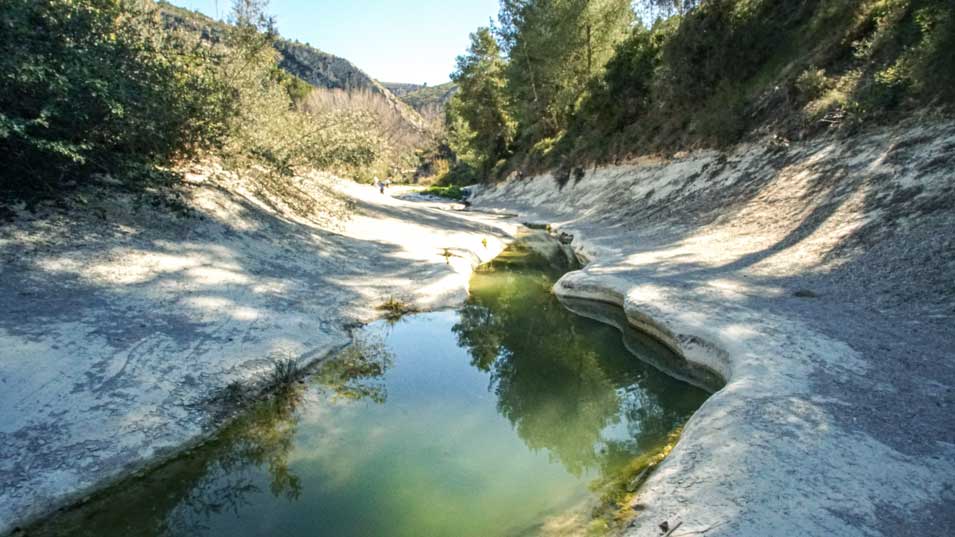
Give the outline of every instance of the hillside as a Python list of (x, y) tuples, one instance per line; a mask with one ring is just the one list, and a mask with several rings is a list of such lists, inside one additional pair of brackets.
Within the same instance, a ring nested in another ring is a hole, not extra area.
[[(955, 11), (950, 0), (849, 1), (791, 0), (725, 0), (680, 2), (681, 9), (661, 12), (656, 21), (638, 21), (629, 0), (591, 1), (583, 11), (573, 3), (503, 2), (500, 28), (481, 28), (473, 34), (469, 52), (459, 58), (455, 79), (461, 87), (451, 123), (466, 126), (452, 145), (473, 178), (496, 180), (512, 173), (527, 174), (557, 169), (562, 180), (581, 174), (589, 166), (660, 153), (667, 154), (701, 148), (720, 148), (774, 134), (781, 145), (831, 132), (850, 134), (869, 124), (888, 125), (925, 110), (951, 111), (955, 105)], [(668, 3), (646, 0), (636, 3), (644, 9)]]
[[(413, 108), (395, 96), (391, 91), (346, 59), (324, 52), (308, 44), (281, 38), (274, 41), (275, 49), (280, 53), (279, 66), (287, 72), (315, 87), (347, 91), (366, 91), (382, 97), (415, 130), (424, 131), (428, 130), (428, 124)], [(224, 30), (225, 24), (199, 13), (178, 7), (162, 1), (159, 4), (167, 25), (174, 28), (183, 28), (200, 32), (204, 38), (217, 41)]]
[(459, 88), (454, 82), (449, 82), (435, 86), (401, 83), (382, 82), (381, 84), (388, 89), (396, 96), (419, 112), (424, 112), (430, 109), (438, 108), (442, 109)]
[(379, 81), (384, 86), (396, 96), (402, 98), (406, 95), (426, 86), (420, 84), (389, 82)]

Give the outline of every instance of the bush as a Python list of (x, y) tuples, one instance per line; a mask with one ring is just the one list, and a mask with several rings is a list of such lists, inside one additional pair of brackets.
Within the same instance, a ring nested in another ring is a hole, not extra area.
[(300, 212), (310, 212), (313, 199), (290, 178), (310, 169), (360, 171), (382, 160), (382, 146), (396, 147), (383, 109), (315, 110), (312, 86), (278, 68), (274, 28), (256, 0), (236, 0), (230, 26), (167, 6), (163, 12), (146, 0), (10, 0), (0, 14), (0, 149), (9, 159), (0, 172), (0, 194), (5, 198), (34, 198), (59, 195), (64, 185), (82, 183), (95, 173), (112, 174), (133, 188), (177, 178), (170, 170), (178, 161), (215, 155), (230, 168), (252, 178), (258, 188)]
[(303, 108), (320, 127), (318, 141), (312, 146), (324, 155), (322, 167), (370, 181), (374, 177), (410, 177), (418, 167), (420, 151), (432, 141), (428, 134), (411, 125), (397, 108), (383, 96), (366, 90), (346, 91), (342, 90), (317, 89), (303, 102)]
[(94, 172), (106, 173), (135, 170), (187, 156), (216, 145), (226, 133), (226, 120), (235, 110), (222, 79), (213, 75), (214, 53), (196, 39), (180, 33), (162, 31), (154, 5), (137, 2), (114, 0), (8, 0), (0, 14), (0, 149), (7, 159), (0, 171), (0, 195), (26, 197), (55, 193), (66, 183), (81, 181)]
[(448, 186), (432, 186), (425, 190), (424, 191), (425, 194), (456, 200), (463, 200), (466, 196), (464, 191), (458, 185), (452, 185)]
[[(650, 105), (652, 84), (655, 74), (661, 63), (661, 49), (672, 30), (672, 24), (660, 23), (652, 30), (645, 30), (640, 27), (634, 29), (628, 39), (617, 46), (615, 54), (608, 64), (602, 81), (606, 90), (606, 100), (600, 105), (600, 120), (612, 122), (613, 127), (620, 128), (632, 122), (645, 113)], [(621, 114), (611, 113), (615, 109), (621, 111)]]
[(818, 69), (814, 67), (809, 67), (798, 76), (795, 81), (795, 86), (802, 96), (808, 99), (815, 99), (823, 95), (830, 88), (830, 82), (827, 78), (823, 69)]

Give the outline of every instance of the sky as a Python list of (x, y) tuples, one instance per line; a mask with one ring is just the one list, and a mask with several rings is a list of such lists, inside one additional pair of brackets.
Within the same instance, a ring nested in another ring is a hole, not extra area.
[[(268, 11), (276, 17), (278, 31), (283, 37), (307, 43), (326, 52), (345, 58), (373, 77), (381, 81), (437, 84), (449, 81), (456, 56), (465, 52), (469, 44), (469, 34), (480, 26), (486, 26), (498, 10), (498, 0), (270, 0)], [(230, 8), (231, 0), (171, 0), (173, 4), (195, 10), (214, 17), (225, 18)]]

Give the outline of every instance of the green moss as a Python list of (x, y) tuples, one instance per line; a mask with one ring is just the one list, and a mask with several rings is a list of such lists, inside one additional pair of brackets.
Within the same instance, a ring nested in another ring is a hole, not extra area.
[(636, 515), (633, 505), (638, 495), (639, 488), (672, 450), (682, 434), (682, 426), (672, 431), (661, 443), (632, 460), (624, 469), (591, 484), (591, 489), (600, 494), (600, 500), (592, 512), (592, 522), (589, 529), (591, 535), (606, 535), (613, 534), (624, 528)]

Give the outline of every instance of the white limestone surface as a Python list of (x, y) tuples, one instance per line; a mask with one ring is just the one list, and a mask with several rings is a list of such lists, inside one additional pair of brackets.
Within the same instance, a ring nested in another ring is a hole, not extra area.
[[(275, 358), (291, 358), (302, 364), (318, 360), (349, 341), (349, 326), (379, 316), (376, 306), (392, 296), (423, 310), (454, 305), (466, 298), (471, 268), (494, 257), (510, 239), (516, 224), (492, 215), (466, 215), (446, 203), (410, 203), (365, 186), (328, 177), (311, 178), (323, 185), (334, 184), (355, 213), (345, 222), (303, 218), (233, 177), (191, 176), (188, 203), (195, 215), (187, 218), (113, 190), (93, 188), (76, 194), (69, 209), (51, 207), (22, 213), (0, 228), (0, 535), (206, 437), (219, 426), (208, 404), (232, 381), (252, 382), (268, 373)], [(323, 204), (328, 193), (304, 179), (301, 186)]]
[(748, 143), (725, 153), (708, 151), (589, 170), (580, 181), (561, 183), (549, 174), (475, 188), (474, 208), (518, 215), (523, 221), (551, 225), (555, 232), (573, 235), (573, 247), (590, 262), (584, 269), (565, 275), (554, 288), (559, 297), (600, 300), (623, 308), (631, 324), (658, 336), (693, 362), (716, 370), (727, 382), (687, 423), (677, 447), (641, 488), (633, 506), (636, 514), (626, 536), (660, 536), (663, 521), (679, 536), (844, 536), (955, 535), (955, 245), (955, 125), (941, 123), (906, 127), (849, 138), (795, 143), (785, 149)]

